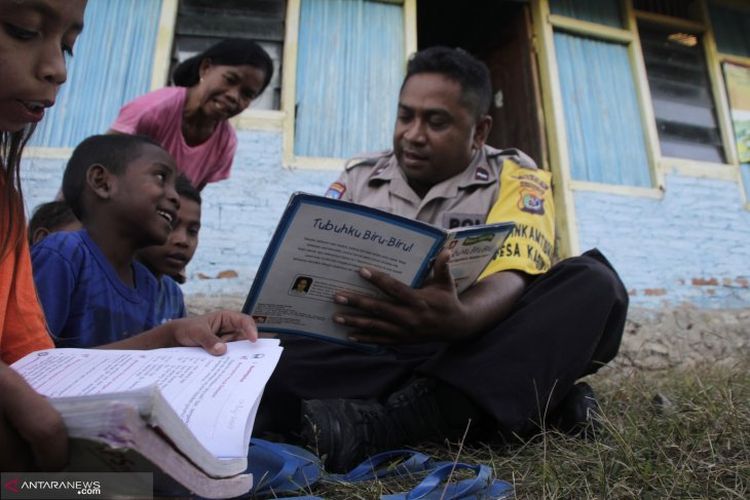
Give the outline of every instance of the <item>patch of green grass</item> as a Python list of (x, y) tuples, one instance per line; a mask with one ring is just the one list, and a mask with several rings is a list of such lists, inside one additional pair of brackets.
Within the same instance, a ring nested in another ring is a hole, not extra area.
[[(622, 373), (611, 370), (588, 379), (599, 395), (602, 412), (602, 429), (595, 439), (584, 440), (548, 431), (521, 445), (499, 447), (462, 445), (457, 443), (425, 447), (421, 450), (439, 459), (489, 464), (498, 478), (512, 482), (518, 498), (572, 499), (585, 498), (607, 499), (628, 498), (650, 499), (673, 498), (688, 499), (709, 498), (750, 499), (750, 359), (744, 359), (731, 365), (707, 366), (667, 371)], [(376, 499), (383, 494), (409, 490), (419, 482), (419, 477), (351, 484), (322, 483), (312, 488), (311, 493), (327, 498), (358, 499)]]

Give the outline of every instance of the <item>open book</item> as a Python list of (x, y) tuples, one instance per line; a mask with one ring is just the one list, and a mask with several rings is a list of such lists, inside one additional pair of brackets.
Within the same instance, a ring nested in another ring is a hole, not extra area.
[(38, 392), (46, 396), (63, 417), (71, 440), (71, 461), (68, 471), (160, 471), (199, 496), (214, 498), (231, 497), (249, 492), (253, 479), (245, 473), (250, 435), (263, 389), (278, 361), (282, 350), (276, 339), (261, 339), (253, 343), (246, 341), (228, 343), (225, 356), (213, 356), (200, 348), (187, 347), (169, 348), (146, 351), (83, 349), (53, 349), (31, 353), (12, 365)]
[(451, 249), (450, 270), (459, 293), (471, 286), (488, 264), (513, 228), (513, 223), (499, 223), (446, 230), (429, 224), (360, 205), (310, 194), (294, 193), (291, 198), (261, 263), (242, 311), (253, 316), (260, 332), (301, 334), (346, 343), (349, 329), (334, 322), (331, 316), (346, 307), (334, 303), (334, 293), (344, 291), (373, 296), (382, 296), (378, 289), (359, 276), (358, 271), (362, 266), (382, 271), (416, 289), (429, 276), (434, 259), (444, 247)]

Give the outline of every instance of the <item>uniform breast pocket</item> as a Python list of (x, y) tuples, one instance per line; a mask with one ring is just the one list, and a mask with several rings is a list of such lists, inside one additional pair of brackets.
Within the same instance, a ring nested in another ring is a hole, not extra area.
[(483, 214), (459, 213), (455, 212), (450, 212), (443, 215), (443, 227), (451, 229), (458, 227), (464, 227), (484, 224), (485, 220), (485, 215)]

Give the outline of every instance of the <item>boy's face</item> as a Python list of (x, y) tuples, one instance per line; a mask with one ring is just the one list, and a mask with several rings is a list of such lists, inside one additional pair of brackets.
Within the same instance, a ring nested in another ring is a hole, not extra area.
[(120, 231), (122, 235), (134, 242), (136, 248), (165, 243), (171, 232), (180, 204), (175, 188), (176, 168), (174, 160), (166, 151), (156, 145), (142, 144), (139, 156), (128, 164), (122, 173), (113, 176), (111, 199), (113, 216), (121, 226)]
[(463, 103), (461, 84), (439, 73), (420, 73), (412, 76), (405, 83), (399, 97), (398, 111), (394, 134), (393, 145), (397, 160), (410, 185), (418, 195), (423, 196), (432, 186), (465, 170), (471, 161), (474, 150), (482, 146), (491, 123), (488, 116), (478, 121)]
[(38, 122), (43, 118), (45, 109), (53, 105), (59, 86), (67, 80), (65, 53), (71, 53), (77, 37), (83, 27), (83, 15), (86, 0), (0, 0), (0, 98), (0, 132), (16, 132), (29, 124)]
[(201, 211), (200, 205), (192, 199), (181, 197), (179, 210), (173, 229), (164, 245), (152, 246), (143, 249), (138, 253), (138, 257), (156, 276), (167, 275), (181, 282), (181, 272), (191, 260), (197, 247), (200, 227)]

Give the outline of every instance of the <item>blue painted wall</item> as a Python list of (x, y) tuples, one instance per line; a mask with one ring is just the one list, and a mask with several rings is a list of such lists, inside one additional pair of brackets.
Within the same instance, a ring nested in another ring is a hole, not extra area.
[(669, 174), (665, 176), (666, 190), (661, 200), (594, 192), (575, 192), (575, 205), (581, 249), (599, 247), (617, 268), (630, 294), (632, 305), (651, 307), (688, 303), (707, 308), (750, 308), (750, 211), (744, 209), (740, 188), (733, 182)]

